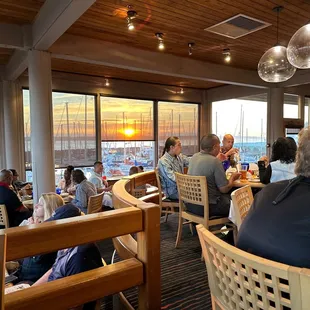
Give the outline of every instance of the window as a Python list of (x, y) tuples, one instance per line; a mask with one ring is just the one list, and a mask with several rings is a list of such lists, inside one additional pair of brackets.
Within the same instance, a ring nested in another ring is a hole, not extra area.
[(305, 101), (305, 105), (304, 109), (305, 107), (304, 114), (304, 126), (307, 127), (309, 126), (309, 110), (310, 102), (310, 98), (307, 98), (306, 96)]
[(298, 117), (298, 95), (284, 94), (284, 99), (283, 116), (285, 118), (292, 118), (297, 119)]
[[(24, 131), (25, 151), (25, 162), (26, 170), (30, 168), (31, 168), (31, 161), (32, 163), (31, 154), (31, 137), (30, 116), (30, 105), (29, 94), (29, 90), (23, 89), (23, 105), (24, 125)], [(26, 176), (28, 177), (28, 175), (26, 172)]]
[(197, 104), (182, 103), (166, 102), (158, 102), (158, 129), (159, 157), (161, 157), (165, 142), (168, 137), (172, 136), (176, 136), (180, 138), (182, 145), (182, 153), (186, 155), (192, 155), (198, 151), (198, 141), (199, 137), (198, 122), (198, 109), (199, 105)]
[(69, 165), (78, 166), (87, 166), (92, 165), (96, 159), (96, 142), (95, 119), (95, 96), (67, 93), (53, 92), (53, 112), (54, 134), (55, 163), (56, 167), (65, 167)]
[(106, 97), (101, 97), (101, 117), (102, 159), (105, 169), (106, 176), (127, 175), (131, 166), (136, 165), (140, 165), (144, 166), (146, 170), (154, 169), (155, 163), (154, 123), (153, 118), (153, 101), (118, 98)]
[(266, 131), (267, 127), (266, 123), (267, 119), (267, 95), (265, 94), (215, 102), (212, 103), (212, 131), (219, 136), (220, 140), (222, 141), (224, 134), (232, 134), (235, 139), (235, 147), (239, 148), (241, 160), (248, 162), (257, 162), (261, 156), (266, 155)]

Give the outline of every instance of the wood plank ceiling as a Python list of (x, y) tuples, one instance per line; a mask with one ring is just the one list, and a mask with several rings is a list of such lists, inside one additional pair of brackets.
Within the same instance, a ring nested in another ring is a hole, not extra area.
[[(163, 32), (166, 48), (164, 52), (181, 56), (188, 57), (188, 50), (187, 46), (189, 42), (196, 42), (192, 58), (223, 64), (222, 50), (229, 47), (232, 54), (231, 66), (256, 70), (258, 61), (265, 51), (276, 44), (276, 14), (271, 9), (278, 5), (284, 5), (284, 10), (280, 13), (279, 32), (280, 43), (286, 46), (294, 32), (310, 20), (310, 8), (309, 1), (295, 0), (278, 0), (272, 1), (262, 0), (159, 0), (97, 0), (95, 4), (69, 29), (68, 33), (124, 44), (153, 51), (157, 49), (157, 40), (154, 34), (158, 32)], [(240, 13), (271, 23), (272, 26), (237, 39), (232, 39), (205, 31), (204, 29)], [(137, 25), (135, 30), (131, 32), (127, 30), (126, 19), (127, 5), (131, 5), (138, 15), (135, 21)]]

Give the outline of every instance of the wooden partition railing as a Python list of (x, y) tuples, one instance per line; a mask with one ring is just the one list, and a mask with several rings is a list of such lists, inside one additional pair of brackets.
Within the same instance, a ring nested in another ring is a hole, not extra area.
[[(32, 309), (68, 309), (127, 289), (134, 286), (139, 286), (139, 309), (160, 309), (160, 264), (159, 209), (157, 205), (143, 203), (138, 206), (132, 206), (128, 203), (128, 207), (118, 210), (61, 220), (23, 227), (4, 229), (0, 234), (0, 249), (2, 253), (0, 257), (0, 274), (1, 278), (0, 289), (0, 310)], [(4, 267), (5, 261), (51, 252), (60, 249), (66, 248), (137, 232), (136, 250), (137, 256), (117, 263), (99, 268), (23, 290), (4, 295)]]
[[(114, 246), (119, 255), (122, 259), (137, 258), (143, 262), (146, 266), (144, 276), (145, 283), (148, 283), (145, 287), (139, 286), (139, 293), (146, 297), (143, 300), (139, 298), (139, 309), (160, 309), (161, 304), (160, 283), (160, 273), (161, 273), (159, 261), (160, 261), (160, 211), (159, 206), (152, 203), (146, 203), (143, 201), (134, 197), (130, 193), (133, 189), (146, 183), (155, 184), (156, 180), (154, 172), (146, 172), (124, 178), (113, 185), (113, 205), (115, 209), (121, 209), (130, 207), (141, 208), (151, 208), (153, 212), (145, 213), (143, 220), (149, 230), (153, 232), (151, 235), (145, 235), (137, 234), (137, 240), (134, 239), (131, 234), (120, 236), (113, 239)], [(151, 261), (156, 261), (156, 264), (152, 264)], [(151, 303), (146, 304), (147, 301), (151, 301)], [(156, 213), (154, 207), (154, 206), (156, 206)]]

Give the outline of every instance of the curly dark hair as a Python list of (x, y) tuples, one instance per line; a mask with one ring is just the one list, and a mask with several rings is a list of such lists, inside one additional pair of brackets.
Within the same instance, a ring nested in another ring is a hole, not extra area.
[(275, 161), (280, 160), (281, 163), (285, 163), (287, 164), (291, 163), (295, 161), (297, 147), (296, 143), (293, 138), (289, 138), (279, 137), (274, 143), (272, 147), (272, 149), (271, 162)]
[(80, 184), (83, 180), (87, 179), (86, 178), (83, 171), (79, 169), (77, 169), (72, 171), (72, 179), (75, 184)]

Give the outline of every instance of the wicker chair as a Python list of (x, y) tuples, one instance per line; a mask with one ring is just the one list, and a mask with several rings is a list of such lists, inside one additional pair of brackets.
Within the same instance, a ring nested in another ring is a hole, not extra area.
[(6, 227), (4, 228), (9, 228), (9, 224), (7, 212), (6, 207), (5, 205), (0, 205), (0, 225)]
[[(179, 198), (179, 211), (180, 209), (178, 231), (175, 247), (177, 247), (181, 241), (183, 224), (187, 224), (196, 223), (201, 224), (208, 229), (210, 227), (222, 224), (232, 224), (227, 217), (210, 219), (209, 216), (209, 210), (208, 193), (206, 177), (204, 176), (193, 176), (179, 173), (175, 173), (178, 188)], [(199, 205), (204, 209), (204, 215), (203, 217), (187, 212), (186, 209), (185, 203), (190, 203), (194, 204)], [(218, 233), (219, 231), (215, 229), (214, 233)], [(234, 228), (229, 228), (230, 231)], [(184, 223), (184, 219), (187, 220)]]
[(178, 212), (179, 206), (179, 202), (174, 200), (171, 200), (165, 197), (162, 190), (161, 183), (159, 175), (158, 168), (156, 168), (155, 171), (156, 178), (157, 182), (159, 203), (158, 203), (160, 207), (161, 213), (165, 215), (165, 222), (167, 221), (168, 217), (169, 214), (173, 214), (176, 213), (176, 209)]
[(241, 310), (254, 309), (252, 310), (271, 309), (295, 309), (293, 310), (309, 309), (310, 270), (289, 266), (262, 258), (248, 253), (228, 244), (217, 237), (200, 224), (197, 229), (207, 269), (209, 285), (211, 291), (212, 309), (233, 310), (237, 309)]
[(88, 208), (87, 212), (88, 214), (97, 213), (102, 211), (102, 205), (104, 193), (103, 191), (102, 193), (89, 197), (88, 204)]
[(248, 184), (247, 186), (242, 187), (232, 192), (231, 195), (234, 211), (236, 222), (237, 227), (239, 231), (239, 229), (241, 225), (243, 220), (246, 216), (252, 204), (253, 200), (253, 196), (251, 188)]

